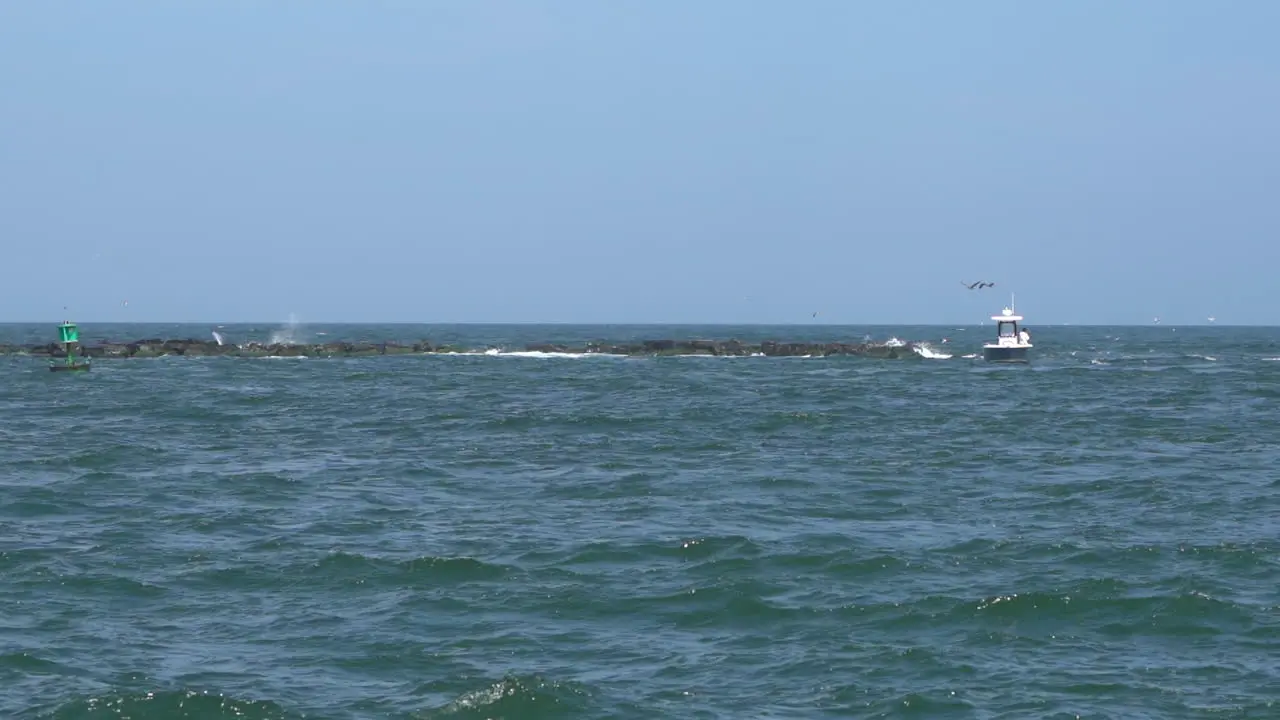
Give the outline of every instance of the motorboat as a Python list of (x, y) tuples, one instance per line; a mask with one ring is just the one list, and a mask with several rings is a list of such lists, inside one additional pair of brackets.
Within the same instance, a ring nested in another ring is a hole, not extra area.
[(1030, 341), (1030, 334), (1018, 327), (1023, 317), (1016, 314), (1011, 307), (1005, 307), (1000, 315), (992, 316), (997, 328), (997, 337), (995, 342), (983, 344), (984, 359), (989, 362), (1006, 363), (1029, 363), (1028, 352), (1033, 346)]

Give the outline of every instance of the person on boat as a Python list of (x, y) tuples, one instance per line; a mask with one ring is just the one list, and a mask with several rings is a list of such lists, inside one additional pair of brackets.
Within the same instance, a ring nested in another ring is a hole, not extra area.
[(1024, 344), (1029, 344), (1031, 339), (1029, 331), (1025, 327), (1020, 330), (1019, 335), (1019, 341)]

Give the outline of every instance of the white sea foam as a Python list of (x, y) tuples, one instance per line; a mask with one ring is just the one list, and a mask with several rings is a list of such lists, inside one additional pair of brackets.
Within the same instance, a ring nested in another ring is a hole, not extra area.
[(481, 352), (451, 352), (445, 354), (472, 355), (481, 355), (493, 357), (498, 356), (502, 357), (574, 359), (592, 357), (624, 357), (626, 356), (607, 353), (580, 353), (533, 351), (505, 351), (494, 347)]
[(912, 347), (915, 352), (922, 357), (929, 359), (950, 359), (954, 356), (951, 354), (940, 352), (934, 349), (927, 343), (920, 343)]
[(295, 314), (290, 312), (288, 324), (284, 327), (272, 332), (269, 339), (269, 344), (274, 345), (290, 345), (301, 344), (302, 338), (300, 331), (301, 326)]

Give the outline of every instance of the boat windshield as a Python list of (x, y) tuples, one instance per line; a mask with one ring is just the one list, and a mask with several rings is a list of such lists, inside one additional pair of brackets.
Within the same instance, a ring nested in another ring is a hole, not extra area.
[(999, 337), (1016, 337), (1016, 326), (1012, 323), (1001, 323), (999, 330)]

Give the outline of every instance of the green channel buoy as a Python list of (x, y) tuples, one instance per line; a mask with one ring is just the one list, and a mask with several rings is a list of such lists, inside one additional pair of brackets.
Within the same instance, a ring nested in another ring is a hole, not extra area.
[(60, 344), (62, 344), (66, 352), (65, 358), (60, 362), (56, 360), (50, 364), (50, 371), (87, 371), (91, 368), (89, 359), (79, 353), (79, 330), (77, 325), (69, 321), (65, 321), (58, 327)]

